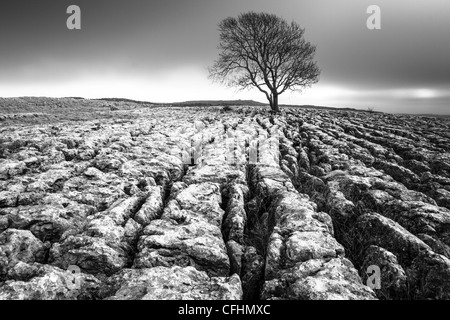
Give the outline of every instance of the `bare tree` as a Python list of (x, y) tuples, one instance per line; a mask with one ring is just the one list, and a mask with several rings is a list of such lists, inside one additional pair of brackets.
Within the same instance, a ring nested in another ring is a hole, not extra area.
[(275, 112), (279, 112), (278, 101), (278, 96), (288, 90), (295, 90), (310, 86), (319, 80), (320, 71), (313, 60), (316, 48), (303, 38), (304, 30), (295, 22), (289, 23), (273, 14), (249, 12), (241, 14), (237, 18), (229, 17), (219, 22), (220, 42), (218, 47), (220, 51), (218, 60), (209, 69), (210, 77), (229, 86), (236, 86), (244, 89), (255, 87), (264, 93), (270, 104), (271, 109)]

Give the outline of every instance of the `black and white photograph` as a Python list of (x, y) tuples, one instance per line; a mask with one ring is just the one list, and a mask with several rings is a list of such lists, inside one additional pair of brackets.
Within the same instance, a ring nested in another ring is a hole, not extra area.
[[(284, 306), (300, 309), (304, 300), (450, 300), (450, 2), (446, 0), (278, 0), (14, 0), (0, 3), (0, 300), (154, 300), (147, 306), (170, 315), (197, 319), (244, 316), (281, 316), (279, 300), (288, 301)], [(179, 304), (164, 305), (169, 300)]]

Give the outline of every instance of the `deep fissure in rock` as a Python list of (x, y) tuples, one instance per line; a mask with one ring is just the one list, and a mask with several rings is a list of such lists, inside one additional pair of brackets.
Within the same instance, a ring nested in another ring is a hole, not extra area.
[(246, 177), (249, 190), (248, 200), (245, 204), (245, 210), (247, 217), (247, 222), (245, 226), (244, 239), (246, 249), (246, 253), (243, 258), (243, 276), (247, 278), (243, 283), (244, 300), (260, 300), (260, 295), (265, 279), (265, 264), (268, 242), (271, 231), (269, 227), (268, 199), (263, 199), (259, 198), (255, 191), (256, 186), (253, 185), (253, 170), (256, 165), (252, 164), (247, 164)]

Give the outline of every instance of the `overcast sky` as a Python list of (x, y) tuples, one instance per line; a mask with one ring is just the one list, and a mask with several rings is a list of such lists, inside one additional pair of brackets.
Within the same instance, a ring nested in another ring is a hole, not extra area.
[[(27, 96), (80, 96), (89, 98), (120, 97), (157, 102), (211, 99), (252, 99), (265, 102), (265, 98), (258, 90), (240, 91), (212, 83), (207, 77), (207, 68), (217, 59), (219, 34), (216, 25), (224, 18), (248, 11), (275, 13), (289, 21), (294, 20), (305, 28), (305, 38), (317, 47), (316, 60), (322, 71), (319, 83), (301, 93), (295, 92), (280, 95), (280, 103), (295, 104), (308, 104), (362, 108), (373, 107), (377, 110), (390, 112), (450, 114), (450, 0), (342, 0), (338, 1), (308, 0), (116, 0), (56, 0), (4, 0), (0, 6), (0, 97)], [(66, 8), (73, 3), (81, 7), (81, 30), (68, 30)], [(367, 30), (367, 6), (374, 4), (381, 8), (381, 30)]]

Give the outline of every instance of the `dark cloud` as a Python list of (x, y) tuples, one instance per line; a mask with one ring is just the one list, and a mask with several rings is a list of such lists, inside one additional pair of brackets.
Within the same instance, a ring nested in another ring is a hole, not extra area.
[[(81, 96), (91, 96), (93, 91), (84, 91), (86, 83), (100, 86), (108, 81), (120, 87), (120, 79), (127, 79), (130, 87), (156, 85), (176, 86), (173, 95), (154, 97), (160, 100), (184, 100), (184, 92), (192, 93), (197, 99), (210, 98), (205, 71), (217, 56), (216, 48), (218, 40), (217, 23), (222, 19), (249, 10), (271, 12), (299, 23), (306, 29), (306, 38), (317, 46), (317, 61), (322, 70), (321, 81), (311, 93), (316, 92), (317, 104), (353, 105), (378, 104), (391, 112), (390, 100), (400, 111), (412, 104), (441, 113), (450, 112), (450, 4), (447, 0), (411, 1), (404, 0), (390, 1), (345, 0), (339, 1), (309, 0), (187, 0), (183, 1), (165, 0), (156, 1), (130, 0), (111, 1), (103, 0), (49, 1), (14, 0), (3, 3), (0, 7), (0, 95), (28, 95), (28, 88), (38, 84), (44, 94), (51, 94), (53, 88), (60, 88), (54, 95), (72, 93)], [(72, 4), (80, 5), (82, 12), (82, 31), (69, 31), (66, 27), (66, 8)], [(382, 29), (371, 31), (366, 28), (367, 8), (372, 3), (381, 7)], [(302, 103), (309, 96), (306, 90), (304, 96), (293, 95), (282, 97), (287, 103)], [(433, 95), (416, 98), (406, 96), (412, 92), (424, 92), (428, 89)], [(137, 95), (136, 91), (111, 91), (109, 95)], [(143, 95), (149, 100), (153, 100), (152, 90)], [(264, 101), (257, 91), (251, 97)], [(218, 98), (228, 98), (225, 88)], [(61, 88), (64, 83), (70, 84), (70, 90)], [(343, 89), (329, 94), (334, 87)], [(321, 98), (328, 94), (329, 100)], [(232, 93), (233, 98), (241, 98)]]

